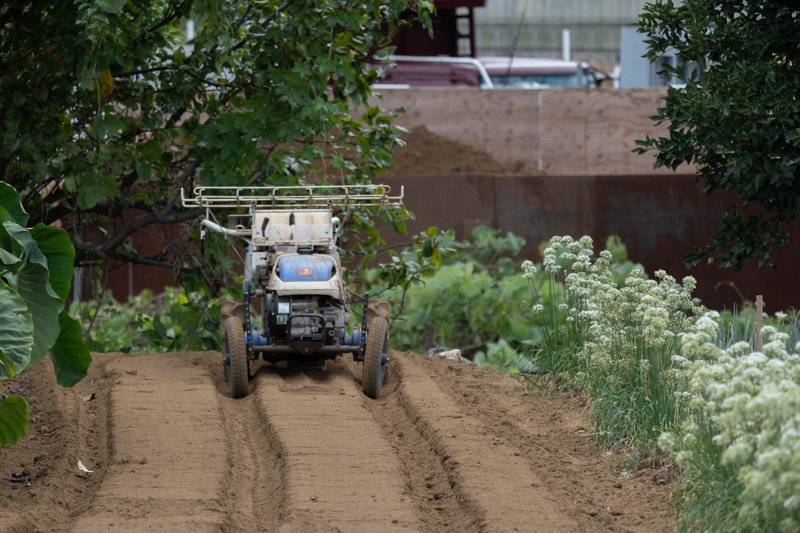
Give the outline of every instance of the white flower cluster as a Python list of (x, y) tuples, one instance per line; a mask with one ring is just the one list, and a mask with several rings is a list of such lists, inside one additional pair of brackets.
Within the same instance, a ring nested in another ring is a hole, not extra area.
[(719, 313), (715, 311), (708, 311), (699, 318), (695, 324), (695, 328), (693, 332), (686, 332), (681, 335), (681, 343), (684, 348), (684, 354), (690, 354), (693, 359), (713, 360), (719, 357), (724, 351), (717, 346), (716, 342), (719, 328)]
[(526, 280), (533, 280), (535, 276), (537, 270), (535, 264), (529, 260), (524, 260), (521, 266), (522, 272), (523, 270), (522, 278)]
[(569, 236), (555, 236), (550, 241), (549, 245), (544, 252), (544, 259), (543, 263), (545, 271), (556, 274), (562, 271), (582, 271), (588, 269), (591, 263), (591, 258), (593, 254), (593, 241), (589, 236), (584, 236), (577, 242)]
[(616, 364), (614, 359), (645, 353), (647, 348), (659, 349), (676, 339), (676, 335), (692, 331), (695, 318), (705, 310), (690, 297), (697, 283), (692, 277), (684, 278), (682, 287), (663, 271), (656, 272), (656, 280), (649, 279), (641, 268), (634, 269), (621, 288), (614, 283), (611, 271), (611, 253), (604, 249), (593, 264), (592, 239), (585, 236), (577, 241), (568, 236), (552, 238), (544, 253), (544, 270), (565, 283), (568, 307), (568, 323), (576, 323), (583, 335), (584, 357), (594, 365)]
[[(780, 518), (780, 529), (788, 531), (800, 531), (800, 354), (786, 352), (787, 335), (768, 325), (761, 330), (765, 340), (763, 353), (751, 352), (748, 343), (738, 342), (724, 351), (712, 345), (718, 328), (717, 314), (710, 312), (699, 319), (696, 333), (683, 335), (683, 355), (689, 360), (683, 364), (681, 372), (694, 406), (702, 410), (719, 432), (712, 439), (723, 448), (721, 462), (733, 468), (743, 486), (741, 516), (755, 513), (761, 516)], [(692, 464), (697, 427), (690, 422), (677, 434), (663, 434), (658, 443), (666, 449), (680, 450), (675, 458), (686, 464)]]

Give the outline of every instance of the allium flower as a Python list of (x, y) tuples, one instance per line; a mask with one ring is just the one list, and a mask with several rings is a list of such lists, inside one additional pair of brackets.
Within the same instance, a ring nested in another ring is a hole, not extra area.
[(534, 279), (537, 270), (535, 264), (528, 260), (527, 260), (522, 263), (521, 268), (523, 272), (522, 279), (526, 280), (530, 280)]
[[(737, 497), (742, 504), (739, 514), (743, 516), (754, 515), (770, 520), (777, 516), (780, 521), (780, 529), (796, 530), (798, 525), (791, 519), (779, 519), (788, 515), (797, 517), (800, 510), (800, 405), (800, 355), (786, 353), (787, 335), (770, 326), (762, 328), (766, 343), (762, 353), (752, 353), (748, 342), (739, 342), (724, 350), (717, 348), (716, 353), (707, 347), (716, 333), (718, 315), (710, 312), (698, 320), (696, 333), (683, 335), (683, 353), (690, 362), (682, 367), (681, 374), (695, 405), (700, 408), (718, 431), (711, 440), (723, 448), (720, 462), (733, 470), (744, 490)], [(681, 441), (676, 458), (688, 466), (694, 465), (693, 440), (698, 428), (689, 424), (685, 424), (670, 442)], [(704, 464), (697, 464), (694, 468), (705, 468)]]

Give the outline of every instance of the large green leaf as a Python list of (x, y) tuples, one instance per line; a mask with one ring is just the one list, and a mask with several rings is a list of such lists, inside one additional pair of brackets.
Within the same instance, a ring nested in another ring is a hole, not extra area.
[[(23, 227), (13, 222), (4, 222), (3, 227), (9, 236), (16, 244), (14, 251), (20, 256), (22, 260), (28, 263), (41, 265), (47, 271), (49, 271), (48, 261), (45, 255), (43, 254), (29, 229)], [(48, 275), (44, 285), (50, 295), (54, 296), (58, 296), (51, 286)]]
[(21, 266), (22, 260), (21, 258), (8, 251), (2, 247), (3, 235), (8, 239), (8, 235), (4, 228), (0, 225), (0, 263), (5, 267), (10, 268), (11, 272), (16, 272), (17, 268)]
[(73, 266), (74, 262), (75, 252), (68, 235), (65, 231), (54, 227), (38, 224), (30, 230), (31, 236), (37, 241), (38, 247), (47, 259), (47, 264), (50, 275), (49, 279), (52, 287), (59, 297), (64, 301), (69, 297), (72, 279), (75, 270)]
[(34, 339), (33, 321), (23, 298), (0, 279), (0, 349), (4, 355), (4, 362), (11, 361), (14, 368), (10, 368), (4, 364), (0, 371), (0, 379), (13, 377), (16, 373), (24, 369), (29, 365)]
[(25, 436), (30, 418), (29, 407), (25, 399), (20, 396), (13, 395), (0, 402), (0, 446), (9, 446), (17, 443)]
[(108, 137), (115, 137), (121, 134), (124, 126), (122, 120), (114, 114), (105, 112), (96, 115), (93, 121), (93, 135), (96, 139), (101, 141)]
[(0, 221), (10, 220), (22, 225), (26, 225), (29, 217), (22, 207), (19, 193), (10, 185), (4, 182), (0, 182)]
[(54, 345), (50, 351), (58, 384), (64, 387), (72, 387), (86, 376), (90, 364), (92, 360), (88, 347), (82, 341), (82, 329), (80, 323), (69, 316), (66, 311), (61, 310), (59, 317), (60, 333)]
[(18, 271), (15, 281), (15, 289), (23, 299), (33, 319), (34, 331), (34, 339), (30, 362), (31, 366), (39, 362), (53, 345), (58, 337), (60, 329), (58, 318), (59, 313), (64, 307), (64, 302), (57, 296), (52, 295), (48, 280), (49, 274), (48, 270), (39, 264), (33, 263), (28, 263)]

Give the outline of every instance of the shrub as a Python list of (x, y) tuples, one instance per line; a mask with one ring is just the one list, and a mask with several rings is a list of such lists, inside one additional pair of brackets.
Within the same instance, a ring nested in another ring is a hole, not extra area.
[(78, 316), (87, 329), (87, 343), (93, 351), (104, 352), (142, 353), (196, 350), (221, 350), (220, 307), (221, 301), (228, 298), (241, 297), (241, 289), (227, 289), (221, 297), (213, 298), (203, 291), (187, 291), (183, 289), (167, 288), (162, 294), (154, 295), (152, 291), (146, 290), (124, 303), (117, 302), (109, 292), (103, 293), (99, 302), (85, 302), (81, 304), (73, 304), (71, 311), (74, 316)]
[[(392, 348), (425, 353), (432, 328), (434, 345), (461, 349), (463, 354), (482, 364), (504, 369), (520, 367), (519, 356), (514, 357), (523, 341), (542, 336), (541, 325), (521, 313), (526, 297), (527, 282), (520, 278), (517, 263), (513, 258), (526, 243), (522, 238), (481, 225), (472, 231), (472, 242), (459, 242), (454, 240), (451, 233), (440, 235), (432, 227), (417, 244), (397, 254), (393, 263), (376, 268), (366, 274), (371, 294), (390, 302), (394, 318), (392, 322)], [(391, 287), (392, 270), (413, 269), (417, 277), (404, 284)]]

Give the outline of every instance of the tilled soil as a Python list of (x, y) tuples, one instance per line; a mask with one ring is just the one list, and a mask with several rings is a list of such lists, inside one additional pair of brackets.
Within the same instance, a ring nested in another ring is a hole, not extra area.
[[(624, 480), (612, 459), (595, 446), (579, 399), (529, 391), (512, 376), (484, 368), (407, 353), (392, 352), (389, 377), (380, 400), (370, 400), (360, 392), (361, 365), (345, 357), (329, 363), (326, 371), (291, 371), (271, 365), (260, 367), (245, 399), (229, 399), (219, 354), (193, 352), (145, 355), (96, 354), (88, 377), (71, 390), (56, 386), (50, 364), (39, 364), (11, 382), (11, 391), (25, 395), (33, 408), (28, 436), (17, 446), (0, 450), (0, 529), (13, 532), (204, 531), (357, 532), (579, 532), (604, 531), (665, 532), (674, 530), (667, 516), (670, 491), (659, 471), (643, 469)], [(78, 460), (93, 473), (79, 470)]]

